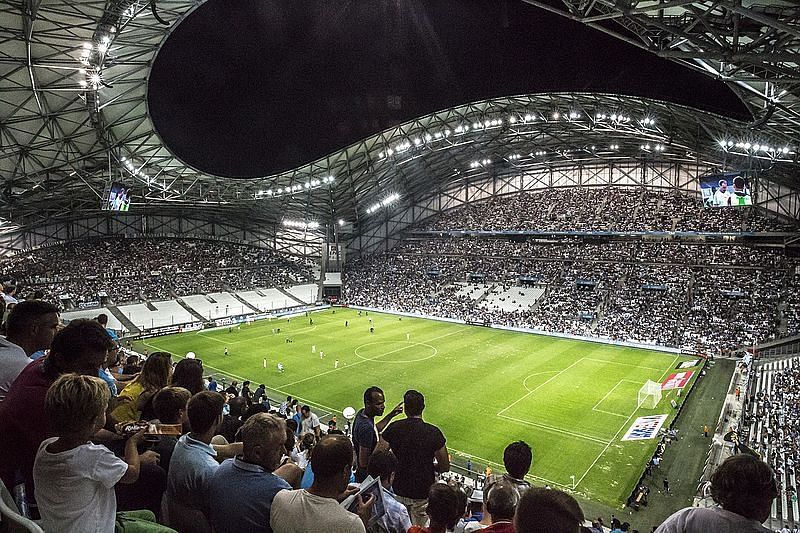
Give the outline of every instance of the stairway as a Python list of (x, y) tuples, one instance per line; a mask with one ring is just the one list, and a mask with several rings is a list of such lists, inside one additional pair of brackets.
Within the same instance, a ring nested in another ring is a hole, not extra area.
[(281, 287), (275, 286), (277, 287), (273, 287), (278, 290), (290, 299), (297, 303), (297, 305), (304, 305), (302, 306), (309, 305), (305, 302), (304, 302), (290, 293), (288, 291)]
[(261, 312), (261, 310), (256, 307), (237, 294), (237, 293), (229, 290), (228, 292), (236, 299), (243, 304), (253, 311), (256, 312)]
[(199, 320), (204, 322), (208, 320), (208, 319), (187, 304), (180, 298), (175, 301), (189, 312), (193, 316)]
[(135, 325), (133, 323), (116, 305), (107, 305), (106, 307), (111, 313), (129, 332), (133, 334), (137, 334), (142, 331)]

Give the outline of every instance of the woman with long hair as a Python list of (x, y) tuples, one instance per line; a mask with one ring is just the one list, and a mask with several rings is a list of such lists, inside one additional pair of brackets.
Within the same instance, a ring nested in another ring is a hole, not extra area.
[(198, 359), (181, 359), (175, 366), (171, 379), (171, 386), (182, 387), (190, 391), (192, 395), (205, 390), (205, 385), (203, 379), (203, 368), (202, 361)]
[(167, 352), (154, 352), (145, 361), (141, 371), (119, 394), (119, 404), (112, 412), (112, 416), (115, 422), (127, 422), (140, 420), (143, 416), (142, 412), (147, 406), (157, 392), (168, 385), (172, 372), (172, 366), (171, 355)]

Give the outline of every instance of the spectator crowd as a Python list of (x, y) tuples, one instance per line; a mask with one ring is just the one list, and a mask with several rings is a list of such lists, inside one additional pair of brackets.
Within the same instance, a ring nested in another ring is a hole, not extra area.
[[(448, 211), (408, 232), (409, 236), (391, 251), (349, 263), (344, 275), (344, 297), (349, 303), (384, 309), (551, 332), (687, 348), (720, 353), (800, 332), (800, 282), (796, 282), (796, 261), (775, 248), (693, 239), (565, 236), (555, 239), (498, 234), (464, 236), (457, 230), (616, 231), (687, 231), (698, 232), (797, 231), (793, 226), (750, 209), (708, 209), (699, 200), (678, 193), (624, 188), (569, 188), (494, 198)], [(526, 286), (544, 289), (534, 302), (512, 298)], [(511, 305), (499, 305), (489, 297), (494, 291), (512, 294)]]
[[(100, 315), (96, 320), (76, 319), (63, 328), (55, 305), (32, 299), (14, 304), (5, 322), (5, 334), (0, 345), (0, 480), (16, 497), (17, 511), (35, 518), (46, 532), (176, 531), (183, 532), (383, 532), (436, 533), (455, 531), (579, 533), (604, 531), (602, 519), (587, 520), (577, 501), (565, 492), (548, 487), (533, 487), (526, 479), (533, 463), (533, 451), (525, 441), (510, 442), (503, 454), (504, 472), (486, 476), (480, 485), (467, 488), (443, 477), (452, 467), (445, 434), (425, 417), (426, 397), (413, 388), (388, 410), (384, 392), (376, 385), (363, 392), (363, 407), (355, 414), (351, 437), (339, 430), (334, 419), (325, 427), (311, 408), (288, 396), (278, 407), (270, 404), (263, 385), (233, 382), (226, 389), (204, 370), (202, 361), (187, 357), (176, 364), (168, 352), (155, 352), (143, 359), (121, 349)], [(688, 508), (675, 512), (655, 532), (759, 532), (779, 489), (772, 468), (754, 456), (742, 453), (726, 460), (711, 478), (711, 493), (720, 506), (708, 509)], [(784, 402), (797, 396), (792, 385), (778, 391), (774, 402)], [(630, 525), (611, 518), (612, 531), (630, 531)], [(599, 284), (616, 278), (607, 272), (596, 276)]]
[(109, 238), (59, 244), (17, 254), (0, 261), (4, 276), (27, 289), (41, 291), (43, 298), (64, 308), (98, 305), (106, 298), (116, 304), (146, 300), (168, 299), (172, 297), (229, 290), (244, 290), (277, 286), (284, 287), (308, 282), (313, 279), (313, 264), (307, 259), (291, 256), (269, 249), (222, 241), (172, 239)]

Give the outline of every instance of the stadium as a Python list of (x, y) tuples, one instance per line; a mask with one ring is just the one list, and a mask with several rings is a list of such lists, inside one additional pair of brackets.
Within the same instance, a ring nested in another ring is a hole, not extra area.
[[(647, 532), (684, 507), (713, 508), (712, 474), (732, 455), (755, 455), (772, 468), (778, 488), (763, 526), (774, 532), (800, 529), (795, 475), (800, 346), (800, 10), (793, 1), (516, 0), (424, 6), (424, 2), (377, 2), (381, 8), (247, 0), (235, 9), (217, 0), (19, 0), (0, 3), (0, 178), (0, 266), (7, 338), (14, 306), (30, 300), (53, 303), (67, 329), (104, 315), (119, 347), (119, 365), (104, 365), (121, 393), (124, 361), (133, 367), (164, 351), (172, 362), (199, 359), (205, 377), (253, 403), (240, 384), (264, 385), (262, 404), (275, 413), (288, 396), (309, 407), (325, 428), (351, 436), (368, 388), (381, 387), (388, 411), (414, 389), (425, 395), (425, 419), (445, 436), (450, 469), (436, 476), (468, 496), (505, 469), (504, 448), (517, 440), (531, 445), (533, 459), (525, 482), (571, 494), (596, 532), (616, 520)], [(46, 531), (20, 484), (3, 487), (0, 531)], [(551, 82), (566, 73), (570, 39), (593, 45), (610, 63), (570, 85)], [(549, 41), (535, 53), (554, 57), (535, 70), (527, 56), (493, 71), (492, 62), (536, 38)], [(4, 353), (0, 352), (0, 435), (11, 415), (14, 380), (4, 390)], [(354, 53), (325, 70), (333, 42)], [(427, 30), (408, 44), (406, 25)], [(155, 518), (179, 531), (191, 530), (171, 522), (155, 508)], [(398, 83), (396, 69), (416, 79)], [(632, 66), (617, 76), (614, 61)]]

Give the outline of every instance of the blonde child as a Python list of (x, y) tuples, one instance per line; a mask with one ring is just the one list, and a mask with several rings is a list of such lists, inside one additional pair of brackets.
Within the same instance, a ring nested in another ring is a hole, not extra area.
[[(34, 464), (33, 474), (36, 487), (35, 493), (42, 519), (41, 526), (46, 531), (73, 531), (106, 533), (115, 531), (116, 515), (116, 501), (114, 486), (118, 483), (129, 484), (137, 481), (141, 464), (152, 464), (158, 462), (158, 454), (149, 450), (140, 456), (136, 446), (143, 440), (145, 429), (137, 432), (127, 440), (125, 447), (125, 460), (120, 459), (104, 446), (92, 444), (89, 440), (105, 423), (110, 392), (104, 381), (96, 377), (73, 374), (65, 374), (58, 378), (48, 390), (45, 401), (45, 408), (52, 431), (56, 436), (44, 440), (39, 447)], [(155, 517), (148, 511), (135, 511), (137, 517), (155, 521)]]

